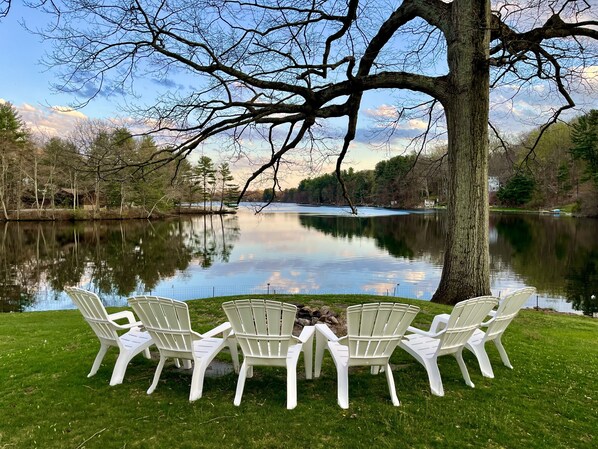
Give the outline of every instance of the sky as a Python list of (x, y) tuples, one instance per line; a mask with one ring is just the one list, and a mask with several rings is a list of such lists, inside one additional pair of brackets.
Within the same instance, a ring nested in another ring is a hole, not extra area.
[[(0, 102), (11, 102), (17, 109), (22, 119), (33, 133), (46, 137), (53, 136), (67, 136), (78, 122), (93, 119), (117, 120), (126, 122), (131, 118), (123, 114), (118, 105), (126, 100), (117, 96), (97, 98), (83, 108), (75, 110), (70, 107), (75, 100), (71, 95), (57, 92), (51, 86), (56, 79), (55, 73), (40, 63), (45, 53), (51, 51), (50, 43), (43, 41), (37, 36), (24, 29), (20, 23), (24, 22), (31, 28), (42, 27), (50, 18), (40, 11), (24, 7), (21, 2), (13, 3), (10, 14), (0, 21)], [(346, 160), (345, 168), (352, 167), (357, 170), (370, 169), (379, 161), (404, 153), (408, 137), (419, 134), (425, 127), (425, 122), (416, 119), (409, 120), (402, 124), (398, 134), (403, 137), (392, 140), (391, 145), (375, 144), (380, 139), (374, 132), (381, 129), (381, 123), (392, 121), (396, 116), (393, 100), (388, 94), (380, 92), (366, 95), (361, 113), (361, 125), (356, 139)], [(546, 109), (549, 98), (529, 100), (524, 97), (514, 102), (509, 100), (510, 94), (507, 86), (504, 91), (493, 95), (493, 111), (499, 128), (506, 129), (515, 134), (529, 129), (539, 111)], [(594, 90), (577, 98), (585, 109), (598, 106), (598, 60), (595, 65), (586, 70)], [(284, 179), (283, 187), (291, 187), (310, 174), (302, 170), (292, 170)], [(256, 168), (240, 162), (233, 170), (237, 178), (243, 178)], [(218, 157), (218, 147), (208, 144), (194, 154), (197, 159), (202, 151), (211, 157)], [(328, 160), (317, 166), (325, 173), (333, 171), (333, 160)], [(147, 80), (145, 86), (149, 89), (162, 87), (154, 80)], [(436, 145), (444, 143), (441, 138)]]

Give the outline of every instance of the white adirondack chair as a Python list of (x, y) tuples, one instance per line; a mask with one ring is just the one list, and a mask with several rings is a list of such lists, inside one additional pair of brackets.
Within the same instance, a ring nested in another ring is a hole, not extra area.
[(429, 333), (410, 326), (408, 330), (414, 334), (406, 335), (399, 345), (424, 366), (428, 374), (431, 390), (434, 395), (443, 396), (444, 391), (437, 361), (438, 356), (450, 354), (456, 358), (466, 384), (470, 387), (474, 387), (463, 359), (462, 352), (468, 340), (480, 326), (483, 320), (498, 303), (499, 299), (489, 296), (483, 296), (459, 302), (454, 307), (447, 321), (444, 314), (436, 316), (433, 321)]
[[(129, 303), (155, 342), (160, 354), (160, 359), (151, 385), (146, 394), (151, 394), (157, 386), (164, 366), (167, 359), (174, 358), (178, 366), (179, 360), (193, 362), (193, 371), (190, 390), (189, 401), (194, 401), (201, 398), (206, 369), (217, 354), (226, 346), (230, 348), (234, 369), (238, 372), (239, 366), (237, 348), (236, 344), (231, 334), (231, 327), (229, 323), (224, 323), (203, 334), (192, 331), (187, 303), (167, 298), (151, 296), (138, 296), (127, 299)], [(222, 333), (222, 339), (215, 336)]]
[(246, 378), (252, 376), (254, 366), (268, 366), (285, 367), (287, 372), (287, 409), (294, 409), (297, 404), (297, 378), (296, 373), (298, 360), (301, 352), (304, 351), (305, 373), (307, 379), (312, 379), (312, 362), (314, 326), (305, 326), (298, 338), (292, 335), (297, 308), (295, 305), (269, 300), (254, 299), (232, 301), (223, 303), (223, 308), (231, 324), (238, 342), (241, 348), (244, 358), (240, 371), (233, 405), (240, 405)]
[[(111, 377), (110, 384), (112, 386), (122, 383), (128, 365), (131, 359), (138, 354), (143, 352), (146, 358), (150, 359), (149, 347), (154, 343), (148, 333), (140, 330), (141, 322), (137, 321), (131, 310), (108, 314), (100, 299), (95, 293), (76, 287), (66, 287), (65, 291), (73, 301), (100, 341), (101, 346), (88, 375), (90, 377), (96, 374), (106, 353), (110, 347), (117, 347), (120, 351)], [(119, 324), (115, 321), (127, 319), (127, 324)]]
[(340, 407), (346, 410), (349, 406), (348, 379), (348, 371), (350, 366), (370, 366), (375, 374), (380, 367), (384, 367), (392, 403), (396, 406), (400, 405), (397, 395), (389, 360), (404, 334), (419, 310), (417, 306), (395, 303), (370, 303), (347, 307), (347, 336), (339, 338), (323, 323), (316, 324), (316, 348), (314, 377), (319, 377), (321, 370), (323, 354), (325, 349), (329, 350), (337, 369), (338, 382), (337, 389), (337, 400)]
[(532, 287), (526, 287), (504, 297), (500, 302), (497, 310), (490, 312), (491, 319), (481, 324), (487, 330), (476, 329), (474, 333), (466, 343), (466, 347), (476, 355), (482, 374), (486, 377), (493, 379), (494, 375), (489, 358), (485, 349), (485, 343), (491, 341), (495, 344), (504, 365), (511, 369), (513, 369), (507, 354), (502, 344), (501, 339), (506, 329), (516, 316), (521, 308), (526, 302), (537, 290)]

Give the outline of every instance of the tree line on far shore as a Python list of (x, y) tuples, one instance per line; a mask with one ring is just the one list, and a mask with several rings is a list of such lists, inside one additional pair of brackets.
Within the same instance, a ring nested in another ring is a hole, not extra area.
[[(576, 212), (586, 215), (598, 216), (598, 110), (593, 110), (568, 122), (560, 122), (553, 125), (540, 136), (541, 129), (536, 129), (519, 137), (515, 143), (500, 141), (492, 142), (489, 160), (490, 200), (492, 204), (509, 207), (546, 208), (568, 205)], [(427, 199), (429, 204), (443, 204), (447, 201), (448, 177), (447, 163), (445, 156), (446, 148), (439, 148), (431, 154), (409, 155), (398, 156), (379, 162), (373, 170), (355, 170), (351, 167), (342, 174), (350, 196), (356, 204), (404, 208), (420, 207)], [(302, 180), (297, 187), (275, 192), (274, 201), (314, 204), (345, 204), (341, 187), (334, 172)], [(272, 189), (264, 190), (263, 200), (272, 200)], [(538, 141), (533, 153), (529, 149)]]
[(126, 127), (114, 128), (103, 122), (93, 121), (83, 124), (69, 137), (52, 137), (41, 143), (36, 141), (23, 123), (14, 107), (9, 103), (1, 103), (0, 108), (0, 219), (33, 218), (37, 215), (53, 218), (59, 210), (73, 209), (73, 216), (102, 216), (102, 211), (110, 210), (113, 217), (142, 216), (150, 217), (157, 212), (167, 212), (183, 205), (199, 205), (209, 212), (221, 212), (235, 206), (240, 192), (227, 162), (216, 164), (208, 157), (203, 155), (195, 165), (182, 158), (174, 163), (159, 167), (153, 167), (144, 163), (154, 154), (169, 148), (159, 148), (151, 136), (134, 137)]

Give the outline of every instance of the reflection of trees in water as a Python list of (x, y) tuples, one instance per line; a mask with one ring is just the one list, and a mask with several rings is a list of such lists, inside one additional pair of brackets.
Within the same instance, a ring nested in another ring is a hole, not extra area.
[(228, 262), (234, 246), (240, 235), (240, 231), (237, 216), (221, 215), (205, 215), (201, 217), (192, 219), (187, 225), (186, 234), (192, 243), (193, 251), (192, 255), (194, 259), (197, 259), (199, 264), (202, 268), (208, 268), (212, 266), (215, 260), (223, 262)]
[(491, 247), (492, 262), (509, 267), (529, 285), (535, 286), (540, 293), (546, 292), (552, 295), (565, 295), (570, 298), (567, 286), (570, 270), (578, 270), (579, 264), (585, 260), (587, 254), (598, 251), (598, 241), (595, 237), (595, 220), (577, 218), (557, 217), (538, 215), (521, 215), (501, 214), (491, 215), (490, 223), (497, 231), (498, 239)]
[(357, 237), (366, 237), (374, 240), (378, 248), (385, 250), (394, 257), (403, 258), (426, 257), (431, 263), (438, 264), (442, 263), (442, 254), (444, 237), (443, 230), (444, 217), (439, 214), (412, 214), (377, 217), (356, 217), (318, 216), (304, 215), (300, 216), (300, 223), (307, 228), (313, 228), (319, 231), (337, 238), (346, 238), (350, 240)]
[[(595, 279), (598, 249), (598, 241), (595, 237), (596, 220), (533, 215), (493, 214), (489, 217), (491, 232), (496, 231), (496, 238), (490, 241), (491, 273), (512, 271), (522, 278), (527, 285), (535, 286), (540, 294), (565, 295), (575, 303), (581, 295), (585, 298), (598, 293), (598, 280), (591, 284), (590, 279)], [(373, 239), (378, 247), (387, 251), (391, 256), (409, 258), (422, 257), (431, 263), (441, 266), (444, 241), (444, 214), (412, 214), (396, 216), (361, 218), (357, 217), (315, 216), (300, 216), (301, 224), (337, 238), (351, 238), (364, 237)], [(581, 287), (594, 290), (588, 295)]]
[(4, 312), (13, 311), (20, 311), (34, 302), (37, 293), (39, 281), (45, 278), (44, 274), (47, 268), (51, 265), (45, 256), (48, 251), (48, 247), (52, 245), (52, 236), (44, 234), (40, 227), (17, 223), (7, 223), (3, 225), (0, 241), (0, 311)]
[(567, 301), (572, 303), (573, 309), (582, 311), (585, 314), (590, 316), (598, 312), (598, 249), (590, 251), (581, 251), (571, 264), (566, 279), (566, 291)]
[(125, 296), (137, 291), (151, 291), (163, 279), (186, 269), (194, 258), (199, 257), (211, 265), (215, 259), (227, 262), (240, 231), (236, 217), (209, 216), (182, 221), (164, 221), (88, 222), (75, 224), (59, 223), (5, 223), (0, 240), (0, 311), (17, 311), (31, 305), (40, 291), (49, 288), (55, 292), (61, 292), (65, 286), (79, 284), (88, 280), (102, 293)]

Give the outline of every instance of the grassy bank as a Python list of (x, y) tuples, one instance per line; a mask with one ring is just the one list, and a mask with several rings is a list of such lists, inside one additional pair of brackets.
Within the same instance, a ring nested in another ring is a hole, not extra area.
[[(471, 353), (464, 356), (476, 389), (465, 386), (454, 358), (445, 356), (439, 361), (446, 394), (442, 399), (430, 394), (425, 370), (401, 350), (397, 350), (392, 360), (401, 407), (391, 406), (384, 375), (371, 376), (367, 369), (356, 369), (350, 373), (350, 409), (342, 410), (336, 404), (336, 372), (327, 354), (321, 378), (309, 381), (299, 375), (297, 409), (288, 412), (285, 407), (285, 377), (283, 369), (256, 369), (254, 378), (248, 379), (240, 408), (232, 404), (236, 382), (235, 374), (206, 378), (203, 398), (189, 404), (190, 373), (167, 365), (157, 389), (151, 396), (145, 395), (157, 363), (140, 357), (131, 361), (123, 384), (112, 388), (108, 384), (117, 351), (111, 349), (97, 375), (86, 378), (99, 344), (78, 311), (44, 312), (0, 315), (0, 448), (266, 448), (592, 448), (598, 446), (598, 319), (523, 310), (504, 336), (504, 343), (515, 369), (504, 368), (494, 347), (488, 350), (497, 378), (483, 378)], [(216, 298), (189, 302), (193, 324), (199, 332), (225, 320), (219, 304), (225, 300)], [(328, 304), (340, 310), (353, 303), (381, 300), (378, 296), (342, 296), (280, 297), (286, 300), (314, 305)], [(450, 308), (422, 301), (400, 300), (423, 308), (414, 324), (425, 327), (436, 313), (446, 312)], [(226, 362), (229, 354), (223, 353), (219, 358)]]

